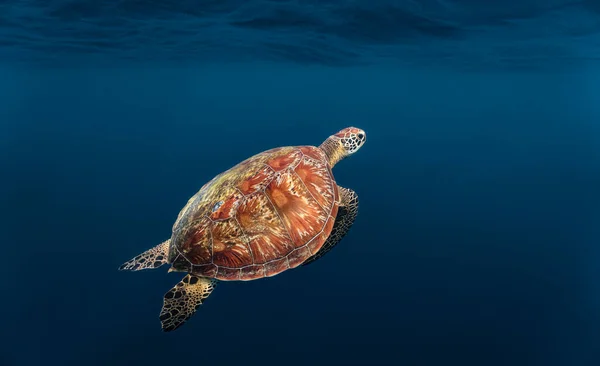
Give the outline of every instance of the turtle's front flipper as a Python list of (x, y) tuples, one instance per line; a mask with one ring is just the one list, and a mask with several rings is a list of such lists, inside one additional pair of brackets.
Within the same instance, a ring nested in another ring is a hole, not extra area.
[(164, 302), (160, 317), (163, 331), (168, 332), (175, 330), (182, 325), (194, 314), (197, 309), (211, 293), (216, 285), (217, 280), (211, 278), (199, 277), (194, 275), (188, 274), (175, 286), (164, 295)]
[(127, 270), (136, 271), (146, 269), (152, 269), (157, 268), (167, 263), (170, 239), (142, 253), (121, 265), (118, 270)]
[(319, 251), (307, 259), (303, 264), (304, 265), (310, 264), (324, 255), (332, 249), (347, 233), (354, 222), (358, 213), (358, 196), (353, 190), (341, 187), (338, 186), (340, 198), (340, 203), (338, 211), (331, 233)]

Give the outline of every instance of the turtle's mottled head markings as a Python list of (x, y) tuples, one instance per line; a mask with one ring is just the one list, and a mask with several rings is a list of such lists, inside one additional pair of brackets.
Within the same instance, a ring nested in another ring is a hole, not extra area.
[(326, 154), (328, 158), (330, 166), (333, 167), (336, 163), (357, 151), (366, 142), (366, 133), (361, 129), (353, 127), (348, 127), (331, 136), (320, 145), (320, 147)]

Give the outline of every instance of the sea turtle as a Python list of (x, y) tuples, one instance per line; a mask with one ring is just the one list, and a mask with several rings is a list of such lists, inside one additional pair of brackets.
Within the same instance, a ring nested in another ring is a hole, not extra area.
[(338, 186), (330, 169), (342, 159), (356, 152), (366, 141), (365, 131), (357, 128), (348, 127), (329, 137), (319, 146), (295, 146), (274, 148), (253, 156), (217, 176), (207, 183), (191, 198), (180, 212), (173, 226), (171, 238), (137, 256), (120, 266), (119, 270), (137, 270), (157, 268), (165, 264), (171, 264), (169, 271), (186, 272), (186, 276), (164, 296), (160, 318), (163, 331), (173, 331), (186, 322), (214, 289), (218, 281), (244, 281), (273, 276), (286, 270), (311, 263), (331, 250), (349, 230), (358, 213), (358, 197), (354, 191)]

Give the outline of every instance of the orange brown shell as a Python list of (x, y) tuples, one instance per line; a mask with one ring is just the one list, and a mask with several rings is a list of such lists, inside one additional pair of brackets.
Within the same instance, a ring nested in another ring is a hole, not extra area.
[(189, 200), (174, 224), (169, 259), (175, 270), (190, 272), (200, 276), (216, 278), (220, 280), (249, 280), (272, 276), (290, 268), (298, 266), (319, 250), (331, 232), (338, 209), (338, 190), (325, 154), (320, 148), (309, 146), (277, 148), (255, 155), (214, 178)]

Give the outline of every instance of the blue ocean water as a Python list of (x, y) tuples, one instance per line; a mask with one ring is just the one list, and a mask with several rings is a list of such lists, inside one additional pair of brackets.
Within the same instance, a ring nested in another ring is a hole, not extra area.
[[(4, 259), (2, 280), (0, 365), (363, 365), (592, 366), (600, 364), (600, 125), (600, 4), (594, 0), (497, 1), (452, 0), (372, 1), (68, 1), (0, 1), (0, 182)], [(360, 214), (349, 234), (332, 252), (313, 264), (258, 281), (222, 283), (186, 325), (171, 333), (162, 333), (158, 317), (164, 293), (183, 277), (166, 269), (129, 273), (116, 271), (121, 263), (170, 237), (171, 226), (188, 198), (215, 175), (254, 154), (278, 145), (317, 145), (347, 125), (363, 128), (369, 137), (361, 150), (333, 168), (338, 184), (354, 189), (360, 197)]]

